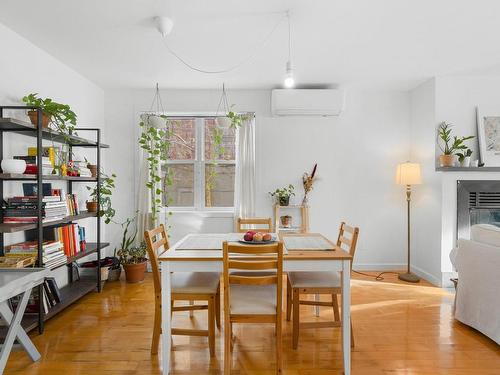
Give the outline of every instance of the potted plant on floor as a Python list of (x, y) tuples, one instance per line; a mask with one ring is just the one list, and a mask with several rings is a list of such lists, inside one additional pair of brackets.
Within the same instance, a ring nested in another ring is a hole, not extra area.
[(455, 153), (458, 151), (466, 150), (467, 146), (463, 143), (467, 140), (473, 139), (475, 136), (466, 136), (460, 138), (456, 136), (451, 137), (452, 127), (450, 123), (443, 122), (439, 125), (438, 132), (438, 136), (441, 141), (438, 144), (443, 154), (439, 156), (440, 166), (443, 167), (453, 167), (455, 163)]
[(470, 167), (470, 166), (472, 151), (471, 149), (467, 148), (467, 149), (460, 153), (457, 153), (456, 156), (458, 156), (458, 159), (461, 167)]
[[(123, 230), (121, 243), (119, 249), (115, 248), (114, 253), (114, 258), (116, 259), (119, 252), (128, 252), (135, 241), (137, 236), (137, 228), (135, 225), (135, 217), (131, 218), (127, 218), (124, 222), (120, 224)], [(115, 281), (119, 279), (121, 274), (121, 263), (118, 258), (118, 262), (114, 263), (109, 272), (108, 281)], [(133, 228), (129, 227), (134, 224)]]
[(110, 177), (101, 171), (101, 180), (99, 184), (99, 196), (100, 206), (98, 209), (98, 193), (97, 184), (94, 186), (87, 186), (87, 188), (90, 192), (89, 200), (86, 203), (88, 213), (89, 212), (98, 212), (98, 215), (105, 218), (105, 223), (109, 224), (115, 215), (115, 210), (112, 206), (111, 195), (112, 197), (112, 192), (115, 187), (114, 182), (116, 175), (112, 173)]
[(146, 245), (143, 241), (139, 246), (133, 246), (126, 249), (122, 249), (118, 250), (117, 254), (124, 269), (127, 282), (131, 283), (135, 283), (143, 281), (145, 274), (147, 262), (146, 253)]
[(269, 192), (270, 196), (274, 198), (275, 198), (277, 204), (281, 206), (287, 206), (289, 205), (290, 197), (295, 195), (294, 191), (294, 187), (291, 183), (288, 187), (280, 188), (277, 189), (273, 192)]

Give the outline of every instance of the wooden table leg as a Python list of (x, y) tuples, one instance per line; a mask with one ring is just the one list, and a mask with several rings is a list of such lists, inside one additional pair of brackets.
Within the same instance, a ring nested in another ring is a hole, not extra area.
[(0, 373), (2, 375), (16, 337), (33, 361), (39, 360), (41, 356), (38, 351), (21, 326), (21, 321), (31, 293), (31, 288), (24, 292), (14, 315), (5, 300), (0, 303), (0, 314), (5, 322), (9, 325), (8, 332), (0, 352)]
[(169, 262), (162, 262), (161, 271), (161, 281), (162, 303), (162, 322), (161, 320), (162, 328), (161, 342), (162, 364), (162, 375), (168, 375), (170, 371), (171, 334), (171, 283), (170, 266)]
[(350, 375), (351, 365), (351, 337), (350, 308), (350, 275), (351, 271), (350, 266), (350, 260), (343, 260), (342, 263), (342, 323), (342, 339), (343, 355), (344, 375)]

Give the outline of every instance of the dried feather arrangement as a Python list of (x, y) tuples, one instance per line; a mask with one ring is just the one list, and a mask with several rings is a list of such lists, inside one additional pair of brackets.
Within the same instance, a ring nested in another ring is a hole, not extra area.
[(314, 166), (312, 171), (310, 175), (306, 172), (304, 173), (302, 178), (303, 182), (304, 192), (304, 197), (302, 203), (303, 205), (307, 204), (308, 198), (307, 196), (309, 192), (313, 189), (313, 184), (317, 168), (317, 162)]

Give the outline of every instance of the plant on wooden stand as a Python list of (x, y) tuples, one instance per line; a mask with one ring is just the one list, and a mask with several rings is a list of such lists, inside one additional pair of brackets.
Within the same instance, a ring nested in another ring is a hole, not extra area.
[(294, 186), (291, 184), (289, 184), (288, 187), (280, 188), (277, 189), (273, 192), (269, 192), (270, 196), (276, 199), (276, 203), (280, 205), (281, 206), (287, 206), (289, 205), (289, 201), (291, 196), (295, 196), (294, 190)]
[(146, 245), (144, 241), (138, 246), (133, 246), (126, 249), (122, 249), (118, 250), (117, 254), (124, 269), (126, 277), (126, 281), (130, 283), (135, 283), (143, 281), (146, 269), (147, 262), (146, 253)]
[[(85, 187), (90, 191), (90, 200), (86, 202), (87, 210), (89, 212), (98, 212), (98, 216), (105, 218), (105, 223), (108, 224), (110, 223), (115, 215), (115, 210), (112, 206), (111, 196), (115, 187), (114, 181), (116, 177), (114, 173), (109, 176), (103, 172), (101, 172), (101, 179), (99, 185), (99, 192), (97, 184), (94, 186), (89, 186)], [(98, 203), (98, 193), (99, 197), (100, 207), (97, 207)]]
[(466, 150), (467, 146), (463, 143), (467, 140), (473, 139), (475, 136), (467, 136), (459, 138), (456, 136), (451, 137), (452, 128), (451, 124), (445, 122), (441, 122), (439, 126), (438, 131), (438, 136), (442, 143), (438, 143), (442, 153), (439, 158), (441, 167), (452, 167), (454, 164), (455, 153), (458, 151)]

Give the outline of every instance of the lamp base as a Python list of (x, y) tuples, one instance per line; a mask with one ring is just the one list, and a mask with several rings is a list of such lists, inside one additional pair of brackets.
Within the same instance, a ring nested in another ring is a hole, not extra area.
[(402, 274), (399, 274), (398, 277), (400, 280), (408, 282), (417, 283), (420, 281), (420, 278), (417, 276), (411, 273), (406, 273)]

